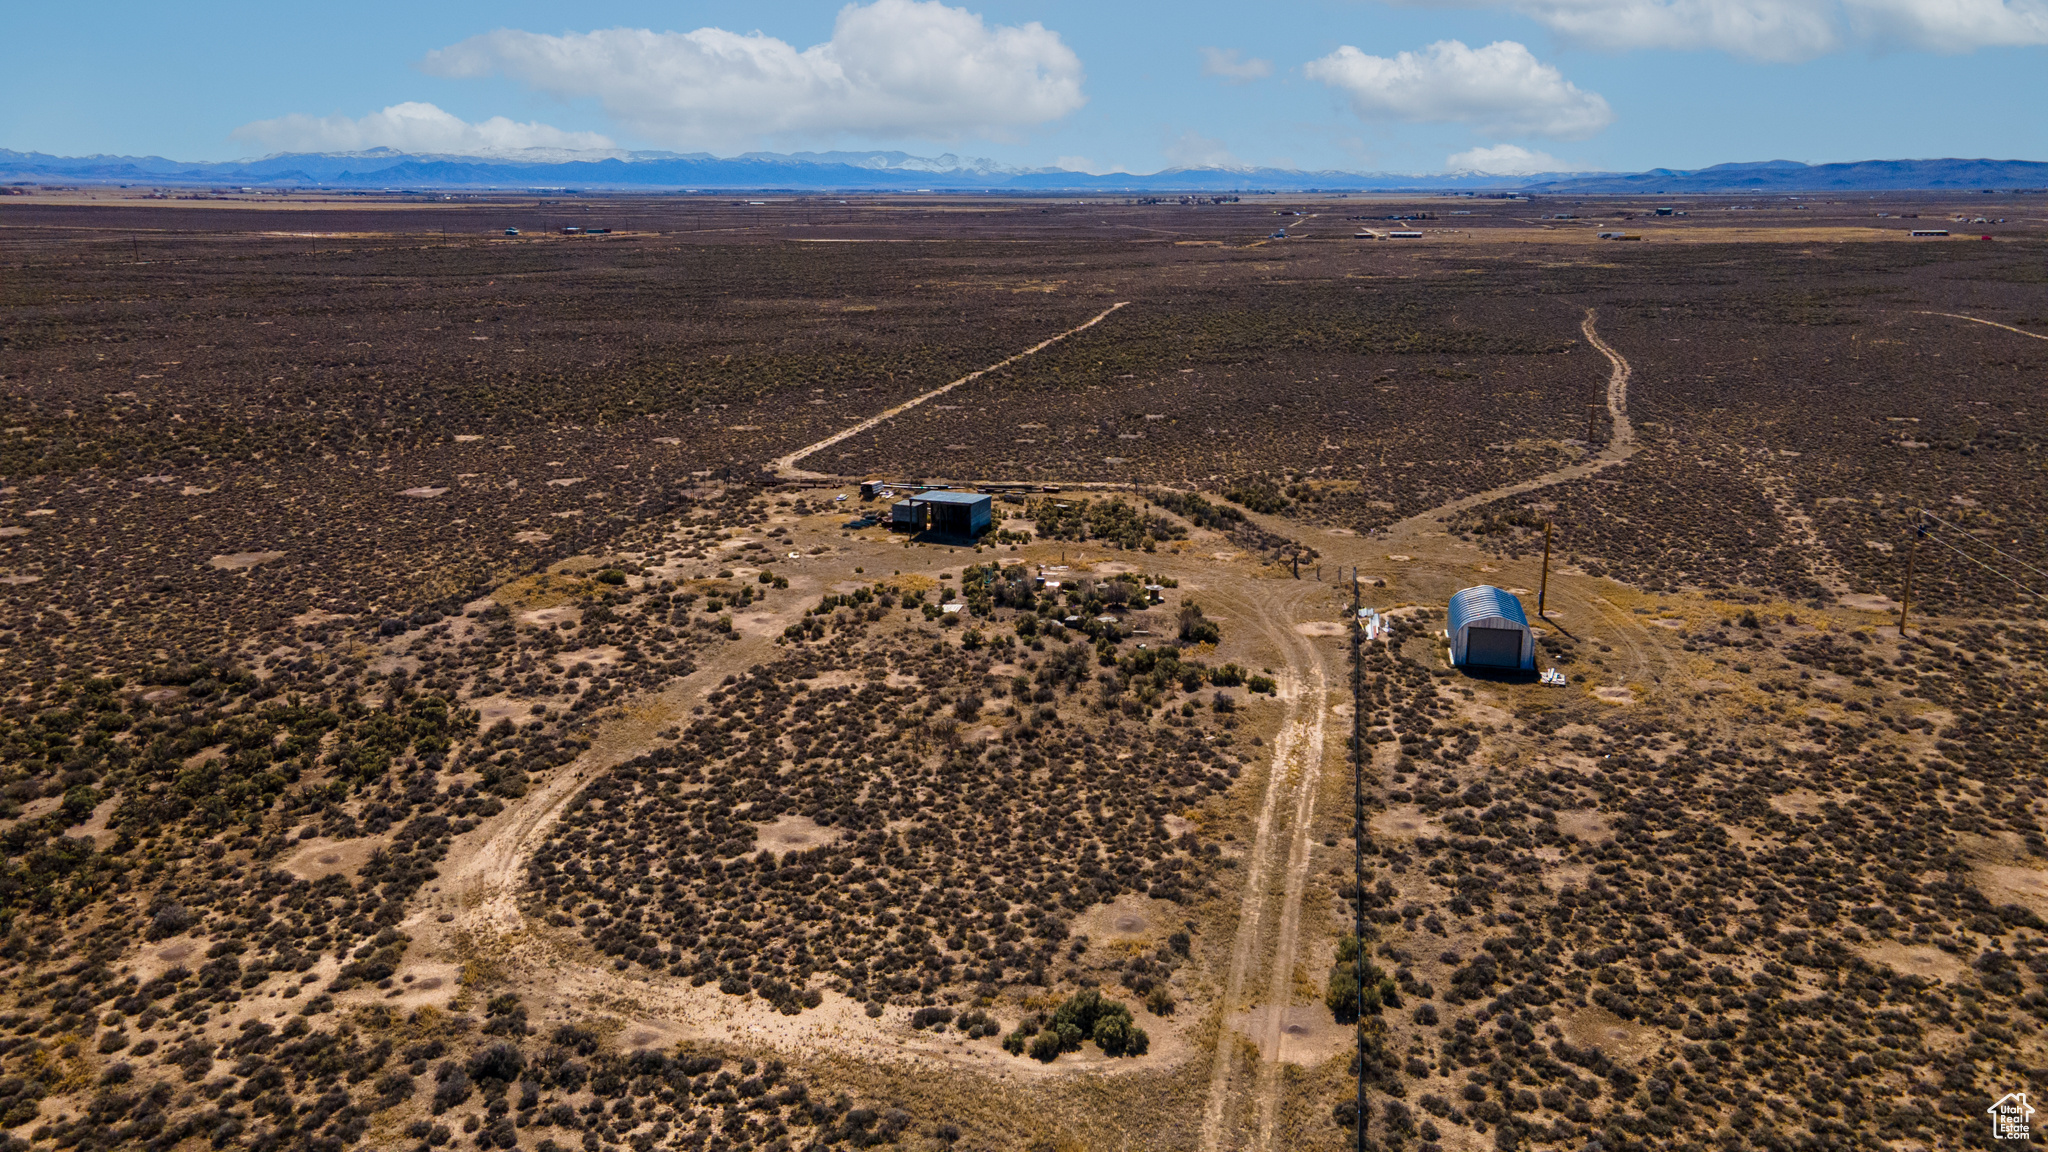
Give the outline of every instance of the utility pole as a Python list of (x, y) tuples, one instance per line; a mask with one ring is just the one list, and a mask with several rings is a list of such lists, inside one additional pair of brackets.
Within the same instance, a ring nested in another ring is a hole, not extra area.
[(1358, 997), (1356, 1030), (1357, 1066), (1354, 1115), (1357, 1152), (1365, 1152), (1366, 1121), (1364, 1042), (1366, 1022), (1365, 1003), (1364, 877), (1363, 844), (1365, 833), (1363, 796), (1362, 687), (1362, 632), (1360, 622), (1361, 592), (1359, 571), (1354, 566), (1353, 581), (1354, 600), (1351, 611), (1353, 717), (1352, 756), (1354, 772), (1354, 935), (1356, 946), (1354, 974)]
[(1899, 633), (1902, 638), (1906, 635), (1907, 623), (1912, 587), (1914, 564), (1920, 539), (1927, 535), (1924, 523), (1916, 526), (1915, 534), (1909, 549), (1901, 603), (1899, 623)]
[(1544, 528), (1544, 545), (1543, 562), (1541, 582), (1539, 586), (1539, 606), (1538, 613), (1539, 619), (1545, 618), (1545, 606), (1547, 595), (1547, 581), (1551, 547), (1551, 535), (1552, 527), (1551, 522), (1546, 521)]
[(1598, 406), (1590, 404), (1587, 407), (1587, 416), (1586, 441), (1589, 447), (1593, 445), (1595, 423)]

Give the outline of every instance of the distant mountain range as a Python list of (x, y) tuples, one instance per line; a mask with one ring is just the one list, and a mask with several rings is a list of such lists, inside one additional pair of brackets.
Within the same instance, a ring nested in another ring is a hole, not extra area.
[(2048, 163), (1975, 159), (1932, 159), (1872, 161), (1810, 165), (1792, 161), (1723, 164), (1693, 171), (1654, 169), (1643, 173), (1528, 177), (1521, 188), (1533, 192), (1605, 194), (1768, 192), (1830, 192), (1918, 190), (2048, 189)]
[(1444, 174), (1413, 175), (1257, 168), (1171, 168), (1152, 174), (1094, 174), (1057, 168), (1024, 169), (958, 156), (918, 157), (899, 152), (750, 153), (725, 159), (704, 153), (637, 152), (585, 155), (557, 152), (509, 157), (422, 155), (383, 149), (345, 153), (296, 153), (232, 162), (177, 162), (158, 157), (105, 156), (65, 157), (0, 150), (0, 182), (200, 187), (483, 190), (962, 191), (1169, 193), (1324, 191), (1443, 191), (1623, 194), (2048, 188), (2048, 163), (1973, 159), (1900, 160), (1810, 165), (1789, 161), (1723, 164), (1696, 170), (1657, 169), (1642, 173)]

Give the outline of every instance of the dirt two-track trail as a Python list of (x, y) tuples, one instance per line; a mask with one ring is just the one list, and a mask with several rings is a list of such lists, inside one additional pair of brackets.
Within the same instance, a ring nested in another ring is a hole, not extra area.
[[(1325, 728), (1330, 706), (1328, 676), (1320, 651), (1293, 629), (1301, 600), (1318, 585), (1308, 585), (1246, 605), (1261, 632), (1287, 659), (1282, 680), (1283, 715), (1256, 817), (1254, 839), (1219, 1011), (1218, 1043), (1212, 1061), (1209, 1090), (1201, 1128), (1201, 1148), (1207, 1152), (1227, 1147), (1224, 1141), (1236, 1072), (1237, 1047), (1230, 1035), (1230, 1019), (1256, 998), (1269, 1006), (1257, 1037), (1260, 1054), (1256, 1090), (1257, 1147), (1270, 1147), (1278, 1107), (1278, 1053), (1283, 1016), (1278, 1010), (1291, 999), (1293, 970), (1298, 949), (1301, 900), (1308, 873), (1309, 833), (1325, 752)], [(1266, 924), (1274, 924), (1268, 970), (1261, 980), (1257, 968), (1266, 951)]]

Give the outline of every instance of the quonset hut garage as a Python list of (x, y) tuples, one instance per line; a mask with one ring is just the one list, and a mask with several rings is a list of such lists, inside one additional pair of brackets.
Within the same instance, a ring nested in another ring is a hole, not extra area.
[(1535, 666), (1535, 643), (1519, 599), (1497, 587), (1483, 585), (1460, 590), (1449, 599), (1448, 634), (1452, 663), (1461, 667), (1514, 670), (1533, 670)]

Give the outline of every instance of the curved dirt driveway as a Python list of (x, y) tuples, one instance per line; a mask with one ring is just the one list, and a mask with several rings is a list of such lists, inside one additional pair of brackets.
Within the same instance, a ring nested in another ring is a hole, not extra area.
[(1397, 522), (1388, 529), (1389, 538), (1415, 532), (1465, 510), (1512, 496), (1592, 475), (1625, 461), (1634, 454), (1636, 447), (1627, 411), (1627, 393), (1633, 370), (1625, 359), (1599, 336), (1595, 328), (1596, 309), (1587, 308), (1581, 330), (1593, 347), (1609, 359), (1611, 368), (1606, 397), (1611, 426), (1610, 442), (1590, 460), (1522, 481), (1465, 496)]

